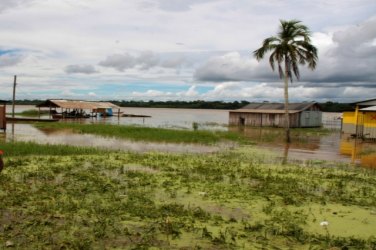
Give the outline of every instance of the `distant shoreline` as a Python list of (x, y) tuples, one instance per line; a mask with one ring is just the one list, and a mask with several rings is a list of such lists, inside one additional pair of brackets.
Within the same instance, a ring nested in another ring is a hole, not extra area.
[[(192, 101), (136, 101), (126, 101), (106, 100), (122, 107), (157, 108), (195, 109), (204, 109), (225, 110), (229, 110), (238, 109), (250, 103), (249, 101), (236, 101), (232, 102), (216, 101), (204, 101), (200, 100)], [(318, 103), (321, 107), (323, 112), (338, 112), (351, 111), (355, 109), (349, 104), (347, 103), (327, 102), (325, 103)], [(43, 102), (42, 100), (18, 100), (15, 105), (37, 105)], [(10, 100), (8, 106), (11, 102)]]

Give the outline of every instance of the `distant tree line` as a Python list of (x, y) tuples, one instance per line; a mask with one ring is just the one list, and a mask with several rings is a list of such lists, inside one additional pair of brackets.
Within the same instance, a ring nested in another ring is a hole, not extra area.
[(199, 109), (238, 109), (250, 103), (247, 101), (236, 101), (232, 102), (214, 101), (205, 101), (201, 100), (191, 101), (152, 101), (154, 100), (146, 101), (119, 101), (113, 100), (109, 101), (119, 106), (126, 107), (139, 107), (162, 108), (176, 108)]
[[(223, 101), (205, 101), (201, 100), (189, 101), (152, 101), (154, 100), (146, 101), (142, 101), (108, 100), (111, 102), (119, 106), (124, 107), (135, 107), (158, 108), (176, 108), (199, 109), (227, 109), (229, 110), (234, 109), (238, 109), (250, 103), (250, 102), (244, 100), (242, 101), (225, 102)], [(355, 110), (353, 106), (347, 103), (341, 103), (328, 101), (324, 103), (319, 103), (319, 104), (324, 112), (337, 112), (350, 111)], [(43, 102), (43, 100), (17, 100), (16, 103), (18, 105), (37, 105)], [(8, 102), (11, 103), (11, 101)]]

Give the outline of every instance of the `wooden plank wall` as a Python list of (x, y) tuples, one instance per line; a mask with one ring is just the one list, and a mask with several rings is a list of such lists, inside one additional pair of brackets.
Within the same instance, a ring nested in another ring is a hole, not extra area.
[[(273, 114), (263, 113), (265, 114), (257, 113), (235, 113), (230, 112), (229, 117), (229, 125), (243, 125), (241, 124), (240, 123), (241, 119), (244, 119), (244, 124), (245, 126), (266, 127), (284, 127), (284, 114)], [(299, 127), (299, 113), (293, 113), (295, 114), (290, 114), (289, 119), (290, 117), (290, 127)]]
[(6, 107), (4, 106), (0, 106), (0, 129), (5, 130), (6, 130)]

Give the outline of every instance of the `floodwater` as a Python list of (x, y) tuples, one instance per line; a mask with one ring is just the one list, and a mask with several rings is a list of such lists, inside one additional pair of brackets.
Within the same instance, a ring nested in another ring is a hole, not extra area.
[[(228, 110), (223, 110), (183, 109), (153, 108), (125, 108), (123, 107), (119, 110), (125, 114), (148, 116), (150, 117), (120, 117), (115, 116), (103, 118), (101, 117), (76, 120), (82, 123), (102, 123), (126, 125), (137, 125), (151, 127), (173, 128), (180, 129), (192, 129), (193, 123), (197, 123), (200, 129), (207, 129), (226, 130), (228, 122)], [(35, 106), (25, 105), (20, 105), (15, 108), (16, 113), (31, 109), (36, 109)], [(41, 118), (48, 118), (48, 116), (44, 116)], [(75, 120), (69, 120), (70, 122)]]
[[(340, 124), (340, 113), (323, 113), (324, 127), (338, 129), (330, 133), (319, 135), (313, 132), (298, 133), (293, 135), (291, 143), (287, 148), (283, 141), (284, 136), (283, 129), (267, 128), (233, 128), (227, 126), (228, 120), (228, 110), (171, 109), (139, 108), (123, 108), (120, 110), (127, 114), (152, 116), (149, 118), (127, 117), (89, 118), (76, 121), (82, 123), (105, 123), (127, 125), (131, 124), (143, 126), (185, 129), (192, 129), (193, 122), (198, 123), (200, 129), (225, 130), (234, 130), (247, 136), (251, 142), (256, 142), (258, 146), (275, 152), (283, 157), (287, 156), (291, 160), (326, 160), (350, 163), (367, 167), (376, 168), (376, 143), (369, 143), (352, 139), (347, 135), (343, 135), (339, 132)], [(8, 124), (8, 129), (5, 135), (0, 135), (0, 141), (2, 137), (6, 140), (31, 141), (42, 143), (100, 147), (121, 150), (141, 152), (154, 151), (175, 152), (208, 153), (235, 147), (233, 145), (203, 146), (184, 144), (137, 142), (86, 134), (76, 134), (69, 130), (54, 131), (37, 129), (30, 124), (15, 123), (17, 124)], [(34, 108), (34, 106), (16, 106), (16, 112)]]

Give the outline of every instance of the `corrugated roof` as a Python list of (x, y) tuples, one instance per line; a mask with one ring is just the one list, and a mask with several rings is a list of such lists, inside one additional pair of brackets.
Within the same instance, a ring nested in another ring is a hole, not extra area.
[(372, 106), (376, 105), (376, 99), (368, 99), (370, 100), (366, 100), (358, 102), (352, 103), (353, 105), (364, 106)]
[[(241, 108), (243, 109), (233, 110), (229, 112), (234, 113), (261, 113), (278, 114), (282, 114), (286, 112), (283, 110), (269, 110), (251, 109), (247, 109)], [(300, 110), (289, 110), (290, 115), (291, 114), (300, 112)]]
[[(260, 113), (273, 113), (267, 111), (273, 111), (274, 113), (278, 113), (278, 111), (283, 111), (282, 114), (284, 111), (284, 106), (286, 106), (282, 103), (273, 103), (266, 102), (262, 103), (251, 103), (237, 110), (238, 111), (240, 112), (242, 110), (247, 110), (246, 112), (256, 112), (256, 110)], [(304, 102), (302, 103), (289, 103), (289, 108), (290, 112), (297, 112), (305, 110), (318, 103), (314, 102)]]
[(109, 108), (119, 108), (120, 110), (120, 107), (116, 105), (109, 102), (94, 102), (90, 101), (72, 100), (46, 100), (46, 101), (36, 106), (39, 107), (52, 107), (70, 109), (90, 109)]
[(376, 111), (376, 106), (372, 106), (370, 107), (359, 109), (361, 111)]

